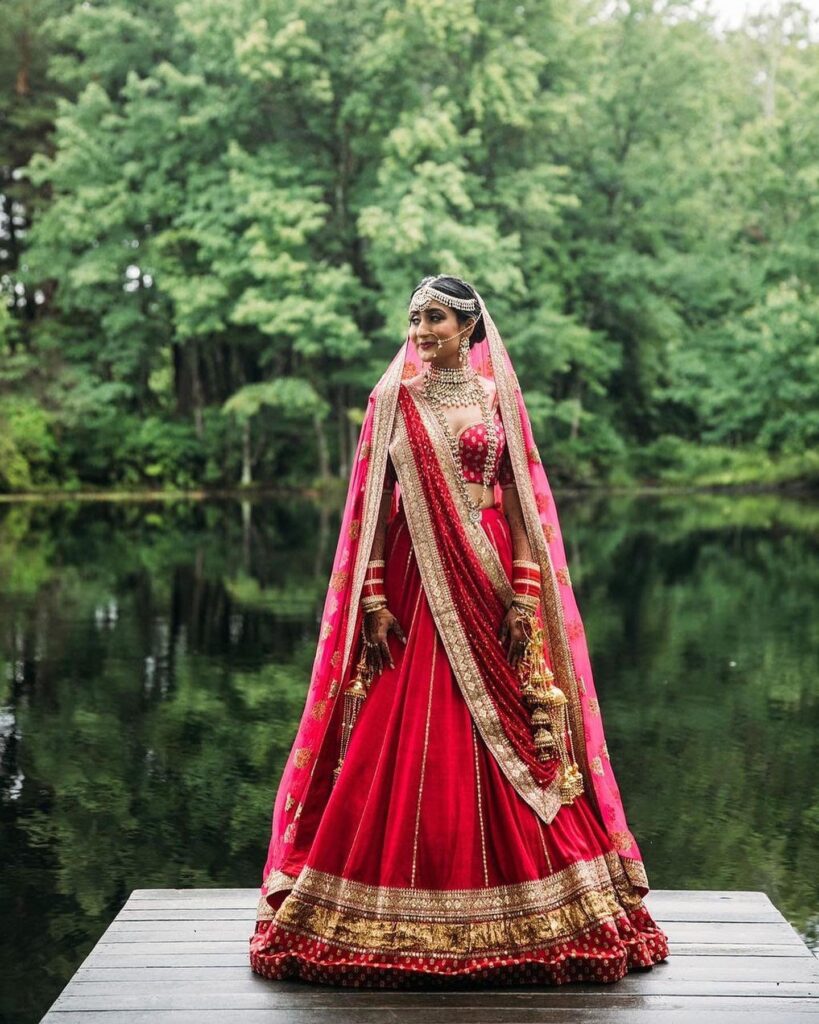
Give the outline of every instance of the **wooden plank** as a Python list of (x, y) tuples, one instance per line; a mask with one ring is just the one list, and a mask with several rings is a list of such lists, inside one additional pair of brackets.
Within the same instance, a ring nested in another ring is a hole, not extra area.
[[(815, 1020), (819, 1006), (814, 1000), (800, 1004), (792, 1000), (775, 1000), (762, 1007), (749, 1000), (745, 1006), (737, 1005), (726, 1006), (725, 1001), (706, 997), (678, 1000), (662, 996), (638, 1000), (639, 1005), (620, 1007), (603, 1006), (580, 1008), (567, 1006), (498, 1008), (482, 1018), (501, 1024), (655, 1024), (658, 1020), (665, 1024), (735, 1024), (767, 1024)], [(145, 1011), (132, 1011), (122, 1017), (129, 1024), (271, 1024), (326, 1024), (329, 1010), (279, 1010), (270, 1007), (259, 1010), (244, 1008), (208, 1012), (200, 1009), (169, 1011), (151, 1008)], [(453, 1024), (476, 1024), (475, 1008), (417, 1008), (407, 1005), (396, 1009), (339, 1007), (333, 1012), (333, 1020), (339, 1024)], [(112, 1024), (112, 1013), (105, 1011), (55, 1012), (43, 1019), (46, 1024)]]
[[(277, 1009), (331, 1009), (339, 1004), (339, 994), (329, 986), (319, 986), (329, 990), (322, 999), (303, 998), (299, 990), (315, 986), (284, 983), (291, 992), (279, 992), (280, 983), (265, 983), (263, 978), (257, 983), (235, 988), (166, 985), (161, 987), (152, 986), (147, 992), (139, 984), (127, 989), (122, 982), (99, 986), (85, 984), (78, 992), (73, 988), (55, 1002), (53, 1010), (88, 1011), (92, 1010), (131, 1011), (152, 1008), (164, 1010), (177, 1009), (196, 1009), (211, 1010), (271, 1007)], [(445, 1001), (448, 1007), (490, 1007), (494, 1010), (518, 1006), (536, 1007), (563, 1006), (568, 1002), (575, 1008), (600, 1006), (603, 1001), (608, 1005), (632, 1005), (637, 998), (701, 998), (703, 993), (695, 991), (676, 993), (663, 992), (623, 991), (615, 984), (598, 986), (596, 990), (584, 992), (572, 991), (573, 985), (544, 986), (539, 999), (499, 988), (463, 993), (458, 1001)], [(439, 997), (423, 998), (426, 993), (409, 991), (385, 994), (385, 990), (370, 990), (373, 998), (366, 1000), (344, 996), (344, 1007), (366, 1008), (373, 1005), (383, 1008), (424, 1005), (431, 1007), (442, 1005)], [(745, 1004), (783, 998), (779, 993), (769, 991), (765, 993), (708, 993), (711, 999), (721, 999), (724, 1006), (739, 1001)], [(803, 992), (787, 1001), (796, 1006), (800, 1001), (819, 1006), (819, 991), (812, 996)], [(341, 991), (358, 993), (354, 989)]]
[[(819, 961), (814, 957), (807, 958), (766, 956), (674, 957), (672, 953), (666, 963), (655, 965), (652, 970), (662, 970), (664, 974), (689, 979), (738, 981), (750, 980), (774, 983), (779, 982), (819, 982)], [(182, 954), (177, 952), (179, 945), (171, 943), (133, 943), (128, 947), (100, 944), (86, 962), (86, 966), (163, 966), (206, 966), (214, 961), (205, 958), (230, 957), (232, 965), (240, 963), (243, 955), (221, 949), (220, 943), (199, 943), (197, 953)]]
[(668, 962), (632, 972), (617, 983), (424, 989), (423, 978), (409, 991), (270, 981), (253, 974), (248, 963), (248, 942), (255, 916), (258, 889), (188, 890), (136, 890), (43, 1019), (46, 1024), (228, 1024), (286, 1024), (338, 1024), (391, 1021), (413, 1024), (476, 1024), (476, 1010), (486, 1022), (586, 1024), (695, 1024), (710, 1023), (761, 1024), (777, 1021), (819, 1019), (819, 961), (764, 893), (697, 891), (652, 891), (645, 903), (669, 936), (671, 952)]
[[(574, 983), (558, 987), (536, 986), (479, 989), (427, 990), (420, 988), (412, 992), (415, 997), (432, 1004), (441, 998), (456, 1005), (469, 1005), (487, 999), (504, 1006), (505, 993), (513, 992), (531, 999), (539, 1005), (551, 1004), (557, 996), (562, 1000), (572, 993), (599, 993), (603, 986), (609, 998), (631, 997), (637, 994), (736, 996), (760, 998), (765, 997), (819, 997), (819, 986), (815, 983), (707, 982), (669, 979), (656, 968), (646, 973), (630, 973), (614, 985), (600, 986), (587, 983)], [(81, 969), (73, 980), (75, 985), (110, 983), (115, 986), (143, 984), (153, 989), (193, 987), (196, 991), (247, 991), (262, 986), (278, 992), (277, 1005), (337, 1005), (338, 990), (328, 985), (303, 985), (293, 980), (277, 982), (258, 977), (247, 966), (230, 968), (139, 968)], [(345, 1000), (386, 1005), (392, 997), (404, 1000), (407, 993), (388, 989), (343, 989)]]

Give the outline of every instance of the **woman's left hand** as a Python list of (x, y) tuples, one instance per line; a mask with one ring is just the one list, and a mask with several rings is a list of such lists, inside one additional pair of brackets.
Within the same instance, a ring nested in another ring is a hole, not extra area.
[(508, 610), (500, 629), (499, 638), (502, 643), (507, 645), (507, 661), (515, 668), (525, 652), (526, 638), (523, 624), (525, 620), (523, 614), (518, 608), (511, 606)]

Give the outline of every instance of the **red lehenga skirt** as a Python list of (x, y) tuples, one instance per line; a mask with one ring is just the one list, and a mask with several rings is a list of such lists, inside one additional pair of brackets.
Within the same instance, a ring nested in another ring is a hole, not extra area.
[[(375, 678), (356, 721), (342, 770), (304, 853), (304, 866), (272, 917), (258, 920), (249, 944), (253, 971), (272, 979), (296, 978), (338, 985), (392, 988), (435, 985), (561, 984), (572, 981), (615, 982), (633, 968), (647, 968), (667, 957), (667, 939), (635, 891), (585, 795), (562, 807), (547, 826), (512, 787), (476, 729), (441, 642), (422, 586), (402, 505), (388, 527), (385, 553), (387, 602), (408, 637), (405, 646), (391, 632), (389, 642), (395, 664)], [(499, 507), (484, 509), (481, 522), (511, 578), (512, 548), (509, 525)]]

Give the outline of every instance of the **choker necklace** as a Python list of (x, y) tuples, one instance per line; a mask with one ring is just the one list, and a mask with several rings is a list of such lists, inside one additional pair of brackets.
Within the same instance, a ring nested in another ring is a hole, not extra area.
[(423, 383), (424, 395), (431, 401), (439, 405), (451, 407), (479, 404), (481, 396), (486, 394), (478, 379), (477, 370), (470, 365), (455, 367), (439, 367), (431, 365), (425, 375)]

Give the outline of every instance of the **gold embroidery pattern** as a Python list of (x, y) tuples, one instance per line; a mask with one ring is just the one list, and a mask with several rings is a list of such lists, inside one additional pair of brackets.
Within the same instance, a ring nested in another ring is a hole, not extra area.
[(298, 805), (298, 806), (294, 815), (294, 821), (300, 818), (303, 806), (301, 802)]
[(515, 789), (546, 822), (550, 822), (561, 806), (559, 774), (546, 786), (540, 786), (532, 776), (526, 763), (520, 759), (500, 722), (476, 664), (469, 640), (463, 630), (454, 606), (429, 523), (429, 514), (407, 436), (400, 408), (396, 417), (396, 432), (389, 448), (399, 484), (405, 497), (405, 511), (423, 587), (440, 636), (462, 693), (484, 741)]
[(583, 636), (584, 631), (582, 623), (580, 620), (573, 620), (567, 624), (567, 634), (573, 639), (577, 639)]
[(295, 802), (295, 800), (292, 795), (292, 794), (288, 792), (286, 797), (285, 806), (285, 811), (289, 811)]
[(541, 461), (539, 453), (536, 447), (534, 446), (529, 449), (527, 454), (529, 461), (533, 463), (537, 463)]
[(597, 698), (589, 698), (588, 702), (588, 706), (591, 713), (595, 715), (600, 715), (600, 707), (599, 702)]
[(542, 848), (550, 875), (554, 871), (551, 860), (549, 856), (545, 840), (543, 825), (538, 821), (538, 831)]
[(610, 755), (607, 747), (607, 743), (605, 741), (601, 747), (601, 755), (610, 761)]
[(272, 869), (264, 881), (264, 888), (268, 896), (282, 890), (291, 889), (296, 879), (294, 875), (293, 877), (278, 869)]
[(631, 833), (627, 830), (610, 832), (610, 837), (616, 850), (620, 851), (624, 851), (628, 849), (632, 846), (634, 841)]
[(346, 584), (348, 576), (348, 572), (341, 570), (343, 571), (338, 571), (331, 574), (330, 583), (330, 587), (335, 590), (338, 591), (342, 590)]
[(585, 695), (587, 692), (585, 681), (582, 675), (578, 677), (578, 686), (580, 691)]
[(603, 921), (613, 919), (643, 904), (629, 882), (615, 853), (581, 862), (546, 878), (515, 885), (461, 890), (427, 890), (368, 886), (305, 868), (276, 915), (277, 924), (289, 931), (364, 952), (387, 952), (426, 957), (438, 952), (449, 957), (472, 957), (488, 950), (522, 950), (566, 940)]
[(556, 576), (560, 583), (564, 585), (571, 585), (571, 581), (568, 566), (560, 568), (556, 572)]
[(333, 630), (333, 626), (331, 622), (326, 622), (322, 625), (321, 636), (321, 640), (325, 640), (329, 637)]
[(360, 519), (354, 519), (350, 521), (348, 531), (350, 539), (355, 540), (359, 536), (360, 528)]
[(601, 776), (604, 774), (604, 771), (601, 760), (599, 756), (595, 756), (591, 762), (591, 768), (594, 773)]
[(256, 920), (259, 921), (269, 920), (275, 917), (275, 912), (268, 902), (264, 894), (260, 894), (258, 899), (256, 913)]
[(423, 750), (417, 802), (413, 846), (411, 885), (415, 884), (418, 842), (420, 827), (421, 804), (424, 785), (429, 735), (434, 678), (437, 650), (437, 635), (434, 635), (429, 684), (427, 713), (426, 717)]
[(331, 698), (335, 697), (338, 691), (339, 687), (339, 680), (335, 679), (331, 681), (328, 693), (328, 697)]
[(370, 442), (364, 442), (361, 447), (359, 454), (359, 460), (365, 459), (369, 456), (370, 450)]
[(305, 866), (294, 883), (294, 895), (333, 907), (345, 907), (370, 916), (391, 920), (398, 916), (458, 921), (475, 920), (506, 916), (511, 913), (555, 909), (581, 892), (592, 890), (614, 889), (623, 903), (630, 901), (636, 906), (639, 899), (628, 882), (619, 856), (613, 850), (589, 859), (577, 861), (544, 878), (498, 886), (461, 889), (426, 889), (370, 885)]
[(311, 712), (312, 716), (317, 720), (321, 720), (325, 714), (327, 703), (327, 699), (318, 699), (316, 702)]
[(647, 877), (643, 863), (639, 860), (632, 858), (621, 856), (621, 861), (624, 867), (626, 875), (632, 886), (640, 886), (648, 888), (648, 882)]
[(294, 754), (294, 765), (298, 768), (303, 768), (309, 763), (312, 752), (310, 747), (303, 747), (297, 749)]
[(294, 842), (296, 830), (296, 826), (294, 822), (290, 822), (286, 827), (283, 834), (283, 843), (290, 843)]
[(536, 497), (536, 506), (539, 512), (543, 513), (548, 510), (550, 503), (550, 499), (548, 495), (544, 493), (538, 493)]
[(476, 789), (480, 834), (482, 861), (484, 880), (484, 885), (489, 886), (485, 833), (483, 814), (480, 771), (479, 760), (479, 756), (475, 724), (473, 719), (472, 724), (472, 732), (476, 781)]

